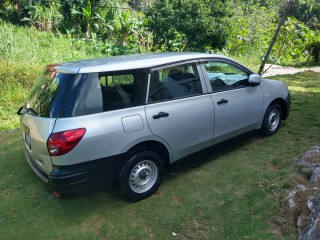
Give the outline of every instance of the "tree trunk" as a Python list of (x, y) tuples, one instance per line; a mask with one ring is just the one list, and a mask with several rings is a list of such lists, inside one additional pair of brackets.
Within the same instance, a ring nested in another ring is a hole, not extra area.
[(311, 46), (310, 50), (308, 54), (308, 57), (306, 61), (306, 64), (309, 62), (310, 58), (312, 55), (314, 48), (314, 46)]

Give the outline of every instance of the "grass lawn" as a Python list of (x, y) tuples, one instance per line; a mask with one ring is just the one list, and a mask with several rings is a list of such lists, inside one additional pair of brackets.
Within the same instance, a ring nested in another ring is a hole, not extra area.
[(297, 181), (303, 181), (297, 169), (293, 164), (297, 157), (312, 146), (320, 144), (320, 74), (306, 72), (301, 74), (273, 77), (287, 82), (291, 90), (293, 102), (289, 119), (282, 126), (276, 135), (266, 138), (256, 135), (251, 136), (219, 149), (195, 155), (192, 160), (180, 162), (166, 172), (164, 180), (157, 193), (149, 198), (133, 204), (125, 202), (114, 192), (103, 192), (68, 200), (61, 200), (48, 192), (29, 167), (23, 155), (23, 143), (19, 132), (0, 134), (0, 239), (219, 239), (294, 239), (296, 234), (291, 214), (286, 209), (284, 200), (288, 191), (294, 187)]

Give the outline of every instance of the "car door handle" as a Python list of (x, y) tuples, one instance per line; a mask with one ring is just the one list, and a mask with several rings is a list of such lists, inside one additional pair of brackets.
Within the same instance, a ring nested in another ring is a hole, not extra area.
[(222, 99), (216, 103), (219, 104), (217, 105), (224, 104), (228, 103), (228, 100), (225, 99)]
[(168, 117), (169, 115), (169, 113), (164, 112), (160, 112), (156, 115), (153, 115), (153, 119), (156, 119), (164, 117)]

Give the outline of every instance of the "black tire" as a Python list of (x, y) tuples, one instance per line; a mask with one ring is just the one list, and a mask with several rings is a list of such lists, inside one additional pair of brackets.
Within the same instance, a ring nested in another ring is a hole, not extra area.
[(268, 107), (265, 113), (263, 121), (261, 128), (260, 133), (265, 136), (270, 136), (276, 133), (278, 130), (281, 124), (282, 116), (282, 110), (280, 105), (276, 103), (274, 103)]
[(122, 167), (116, 180), (116, 188), (119, 193), (127, 200), (131, 202), (139, 201), (152, 195), (158, 188), (162, 180), (164, 170), (162, 158), (156, 153), (152, 151), (141, 151), (128, 156), (127, 157), (128, 159)]

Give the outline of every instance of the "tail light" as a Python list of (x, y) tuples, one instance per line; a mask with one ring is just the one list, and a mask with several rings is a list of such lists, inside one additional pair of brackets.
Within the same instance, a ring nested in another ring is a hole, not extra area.
[(71, 151), (80, 141), (84, 135), (87, 129), (83, 128), (79, 128), (81, 129), (77, 129), (60, 132), (54, 133), (52, 133), (49, 137), (47, 141), (47, 147), (49, 152), (51, 156), (60, 156), (65, 154)]

